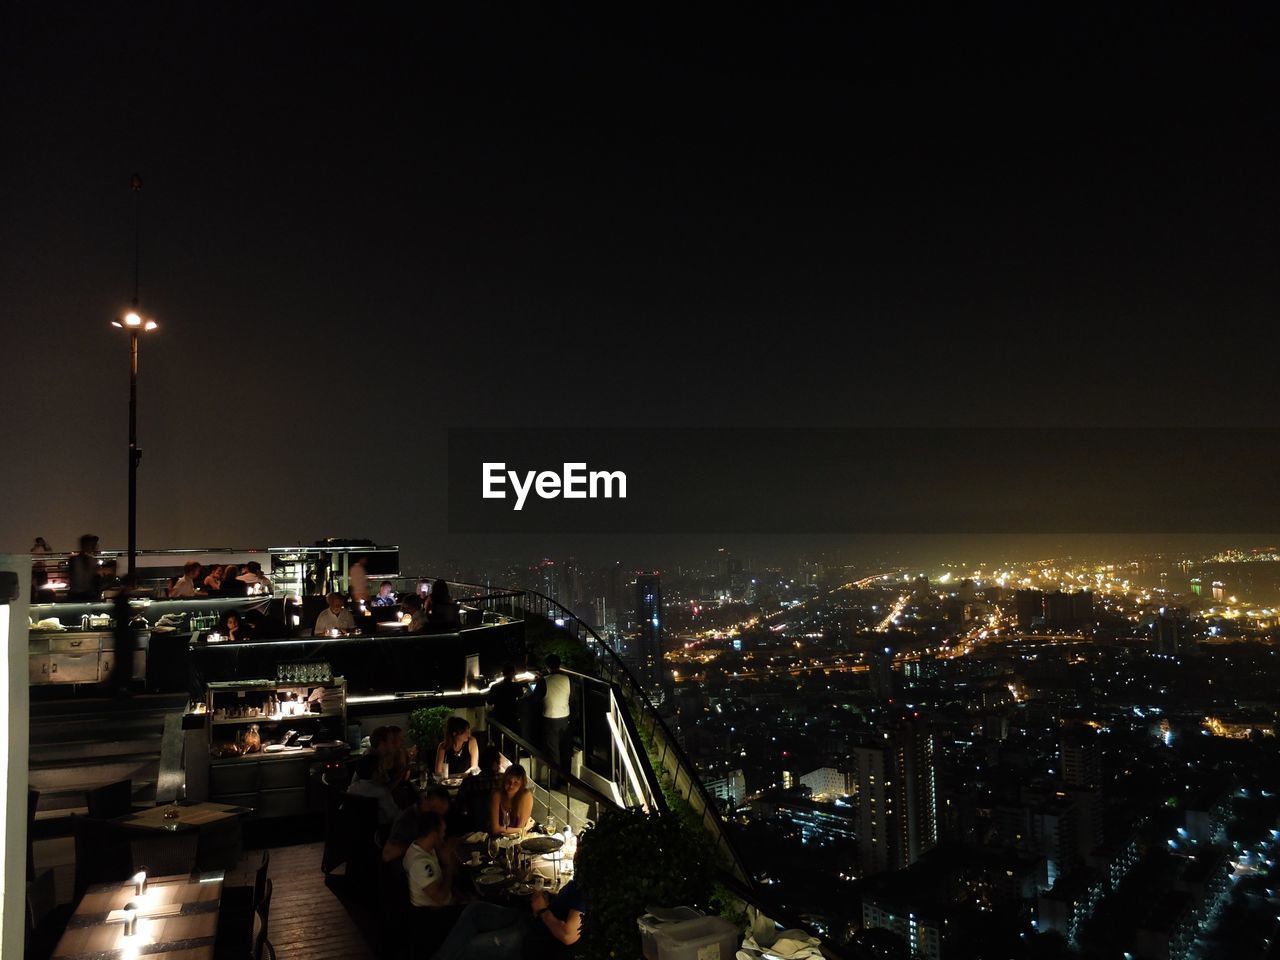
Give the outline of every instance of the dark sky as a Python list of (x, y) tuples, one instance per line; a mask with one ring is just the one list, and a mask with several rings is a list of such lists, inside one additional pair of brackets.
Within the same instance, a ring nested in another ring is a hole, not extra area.
[(757, 426), (765, 439), (788, 425), (1275, 425), (1278, 216), (1275, 13), (1245, 6), (1175, 15), (1156, 4), (1050, 15), (1040, 3), (895, 14), (796, 4), (621, 8), (612, 4), (7, 4), (1, 52), (6, 101), (0, 289), (5, 346), (1, 543), (20, 548), (38, 533), (65, 549), (84, 528), (123, 544), (127, 365), (124, 339), (107, 325), (132, 294), (130, 173), (144, 177), (142, 304), (163, 326), (142, 351), (142, 546), (280, 543), (343, 534), (403, 543), (414, 559), (538, 546), (442, 536), (446, 426)]

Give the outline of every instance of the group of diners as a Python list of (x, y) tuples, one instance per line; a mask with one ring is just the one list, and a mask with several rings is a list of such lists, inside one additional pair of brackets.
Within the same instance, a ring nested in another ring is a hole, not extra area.
[(195, 560), (185, 563), (183, 574), (172, 581), (168, 588), (168, 597), (176, 599), (202, 597), (235, 598), (258, 594), (270, 594), (272, 590), (271, 580), (264, 574), (259, 561), (250, 561), (244, 564), (232, 564), (204, 566)]
[(454, 793), (439, 782), (418, 793), (410, 782), (403, 733), (399, 727), (378, 727), (370, 736), (370, 749), (358, 761), (347, 795), (377, 798), (383, 870), (402, 872), (412, 912), (410, 935), (421, 940), (425, 956), (443, 960), (478, 958), (558, 957), (572, 954), (572, 946), (578, 942), (586, 906), (576, 881), (571, 881), (553, 895), (535, 891), (525, 904), (510, 900), (500, 904), (481, 899), (461, 868), (465, 856), (460, 852), (467, 836), (522, 837), (533, 828), (533, 796), (524, 767), (506, 759), (495, 745), (479, 748), (466, 719), (454, 716), (447, 723), (443, 739), (436, 747), (433, 769), (437, 779), (461, 780)]
[[(385, 608), (399, 606), (401, 616), (409, 616), (405, 629), (409, 634), (433, 630), (457, 630), (461, 625), (461, 610), (459, 604), (451, 598), (447, 582), (438, 578), (426, 588), (397, 599), (389, 583), (383, 582), (375, 598), (367, 601), (371, 606)], [(327, 595), (327, 607), (318, 615), (312, 631), (314, 636), (339, 636), (351, 634), (356, 630), (356, 620), (346, 597), (335, 591)], [(364, 614), (365, 597), (356, 597), (353, 589), (352, 601), (359, 613)]]

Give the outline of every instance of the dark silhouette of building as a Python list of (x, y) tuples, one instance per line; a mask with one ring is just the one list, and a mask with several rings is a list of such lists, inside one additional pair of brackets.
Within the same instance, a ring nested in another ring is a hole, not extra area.
[(854, 749), (855, 776), (858, 788), (859, 829), (858, 834), (860, 867), (864, 875), (908, 867), (938, 843), (938, 824), (934, 737), (926, 725), (918, 720), (904, 720), (871, 735)]
[(637, 628), (637, 636), (634, 654), (646, 683), (657, 685), (661, 683), (663, 678), (662, 625), (662, 596), (660, 576), (658, 572), (637, 574), (635, 585), (635, 613)]

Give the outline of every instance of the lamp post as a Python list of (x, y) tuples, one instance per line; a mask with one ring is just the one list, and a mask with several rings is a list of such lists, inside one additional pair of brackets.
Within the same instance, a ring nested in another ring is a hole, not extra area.
[(135, 196), (135, 286), (131, 310), (122, 318), (112, 321), (113, 326), (124, 330), (129, 334), (130, 366), (129, 433), (128, 442), (128, 577), (136, 583), (136, 519), (137, 468), (141, 458), (141, 451), (137, 445), (136, 415), (137, 411), (137, 388), (139, 345), (140, 333), (154, 331), (158, 325), (154, 320), (142, 318), (138, 311), (139, 298), (140, 228), (140, 202), (141, 180), (135, 173), (131, 181), (131, 188)]

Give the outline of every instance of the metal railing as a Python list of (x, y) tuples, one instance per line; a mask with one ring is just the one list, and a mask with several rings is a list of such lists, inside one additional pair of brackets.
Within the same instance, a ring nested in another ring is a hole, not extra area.
[[(625, 739), (633, 745), (638, 758), (648, 761), (640, 764), (646, 778), (659, 797), (663, 796), (662, 785), (656, 780), (659, 769), (667, 776), (669, 790), (687, 802), (710, 836), (728, 872), (742, 884), (750, 885), (749, 875), (722, 822), (714, 799), (707, 793), (694, 766), (660, 716), (645, 690), (614, 648), (590, 626), (558, 602), (538, 592), (520, 591), (518, 600), (526, 617), (531, 614), (549, 621), (557, 628), (565, 631), (595, 655), (596, 674), (611, 685), (628, 708), (620, 711), (627, 735)], [(647, 747), (652, 759), (638, 757)]]

